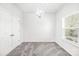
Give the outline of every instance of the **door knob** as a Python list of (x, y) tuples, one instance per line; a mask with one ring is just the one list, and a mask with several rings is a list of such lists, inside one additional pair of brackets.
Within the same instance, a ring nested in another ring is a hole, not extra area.
[(13, 34), (9, 35), (12, 36), (16, 36)]

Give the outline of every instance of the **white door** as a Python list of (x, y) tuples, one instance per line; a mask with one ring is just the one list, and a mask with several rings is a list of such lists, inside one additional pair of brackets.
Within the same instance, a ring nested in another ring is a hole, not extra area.
[(7, 54), (18, 45), (20, 41), (19, 42), (20, 38), (20, 27), (19, 23), (16, 18), (16, 17), (11, 16), (11, 14), (3, 10), (0, 10), (0, 55), (6, 55)]
[(10, 36), (12, 37), (12, 46), (15, 47), (21, 42), (20, 37), (20, 24), (18, 19), (20, 19), (16, 17), (12, 17), (11, 23), (12, 21), (12, 28), (11, 26), (12, 31)]
[(11, 32), (11, 21), (9, 20), (11, 20), (10, 16), (6, 13), (2, 13), (1, 15), (0, 13), (0, 55), (4, 55), (8, 53), (8, 51), (12, 48), (10, 47), (11, 43), (11, 39), (12, 40), (10, 36)]

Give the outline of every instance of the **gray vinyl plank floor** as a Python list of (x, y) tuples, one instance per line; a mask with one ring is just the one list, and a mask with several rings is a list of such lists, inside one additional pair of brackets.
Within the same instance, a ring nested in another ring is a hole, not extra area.
[(7, 56), (72, 56), (70, 54), (57, 44), (58, 43), (52, 42), (24, 42), (18, 46), (10, 52)]

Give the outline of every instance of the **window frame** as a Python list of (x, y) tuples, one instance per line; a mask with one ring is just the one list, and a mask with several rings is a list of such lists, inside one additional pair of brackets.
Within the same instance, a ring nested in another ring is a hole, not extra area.
[(79, 30), (79, 27), (65, 27), (65, 18), (67, 18), (68, 17), (79, 13), (79, 11), (77, 11), (72, 13), (71, 13), (68, 15), (62, 18), (62, 38), (66, 41), (78, 47), (79, 47), (79, 33), (78, 36), (77, 40), (78, 38), (78, 43), (74, 42), (75, 41), (71, 41), (67, 39), (66, 40), (65, 29), (69, 29), (70, 28), (74, 29), (78, 28)]

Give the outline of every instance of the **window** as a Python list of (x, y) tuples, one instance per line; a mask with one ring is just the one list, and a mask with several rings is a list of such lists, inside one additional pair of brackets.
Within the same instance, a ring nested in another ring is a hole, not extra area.
[(64, 35), (65, 39), (73, 42), (78, 43), (79, 39), (78, 41), (79, 37), (79, 14), (74, 14), (72, 15), (71, 15), (65, 18), (64, 21), (64, 27), (63, 25), (64, 31)]

